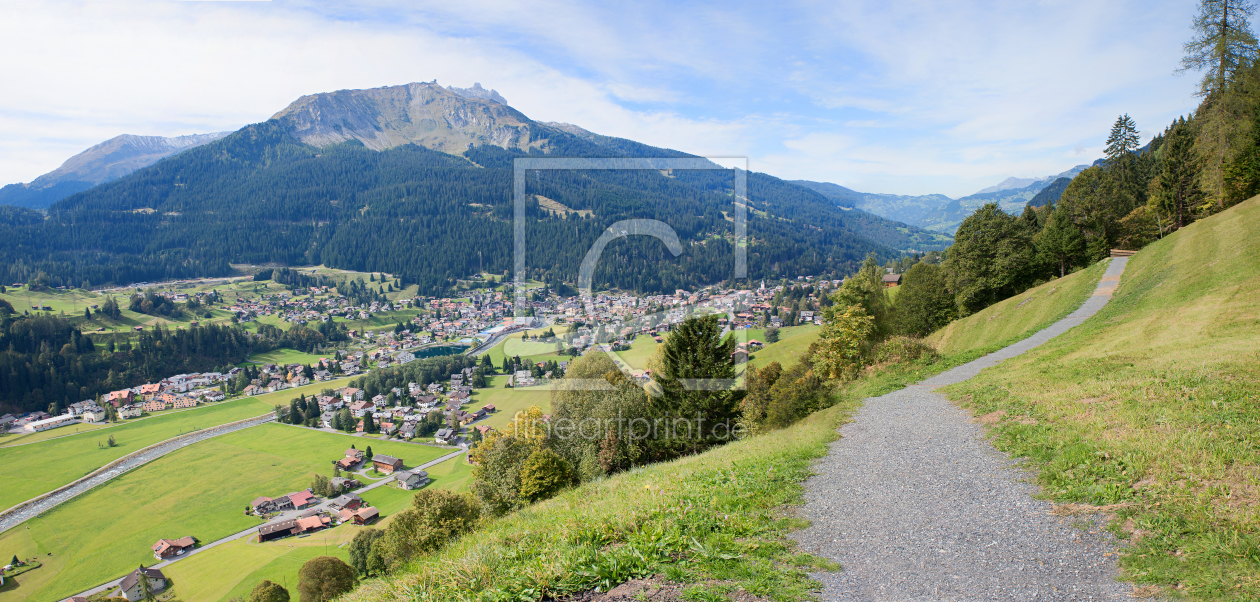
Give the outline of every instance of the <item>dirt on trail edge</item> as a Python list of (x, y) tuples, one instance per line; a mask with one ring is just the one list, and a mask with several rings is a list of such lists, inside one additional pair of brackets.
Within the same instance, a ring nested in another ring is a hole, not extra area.
[(1043, 343), (1084, 321), (1108, 303), (1128, 260), (1114, 257), (1092, 296), (1077, 311), (1023, 341), (899, 391), (866, 400), (852, 422), (840, 427), (841, 436), (814, 468), (817, 474), (807, 481), (803, 514), (812, 525), (793, 535), (803, 549), (841, 563), (843, 571), (811, 575), (823, 584), (822, 600), (871, 602), (947, 600), (1040, 601), (1133, 600), (1134, 586), (1119, 581), (1116, 540), (1105, 532), (1098, 518), (1055, 512), (1052, 502), (1034, 499), (1039, 489), (1029, 482), (1029, 474), (985, 440), (982, 425), (933, 389), (960, 382)]

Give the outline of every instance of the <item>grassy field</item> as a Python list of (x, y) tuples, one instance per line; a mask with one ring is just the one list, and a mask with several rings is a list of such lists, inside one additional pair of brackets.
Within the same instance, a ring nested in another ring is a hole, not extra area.
[(502, 388), (508, 377), (505, 374), (489, 378), (490, 388), (475, 389), (470, 403), (466, 407), (479, 408), (486, 404), (495, 404), (496, 412), (485, 419), (474, 424), (485, 425), (500, 429), (507, 425), (512, 419), (516, 412), (524, 410), (533, 405), (537, 405), (546, 413), (550, 411), (551, 403), (551, 391), (544, 387), (525, 389)]
[(77, 433), (82, 433), (110, 426), (102, 423), (79, 423), (72, 425), (40, 432), (26, 432), (10, 434), (8, 433), (0, 434), (0, 447), (21, 444), (27, 444), (70, 435)]
[(560, 361), (570, 361), (572, 357), (559, 355), (556, 351), (554, 343), (550, 344), (541, 342), (521, 341), (522, 334), (540, 335), (550, 329), (558, 335), (564, 334), (568, 326), (558, 325), (549, 328), (537, 329), (514, 333), (502, 342), (484, 353), (483, 355), (489, 355), (496, 369), (501, 367), (505, 354), (509, 356), (520, 356), (523, 360), (528, 359), (536, 362), (553, 360)]
[[(771, 362), (776, 361), (785, 367), (795, 363), (796, 359), (807, 350), (810, 344), (818, 338), (821, 327), (816, 325), (803, 325), (805, 326), (786, 327), (779, 330), (779, 342), (768, 344), (761, 350), (754, 352), (748, 363), (755, 367), (763, 367)], [(761, 336), (753, 336), (759, 331), (749, 331), (749, 338), (760, 340), (764, 343), (764, 331), (760, 331)]]
[[(250, 398), (213, 404), (183, 411), (175, 411), (137, 420), (126, 421), (108, 428), (31, 444), (0, 448), (0, 494), (0, 508), (7, 508), (71, 482), (125, 455), (180, 434), (265, 414), (268, 409)], [(112, 448), (98, 446), (113, 434), (118, 445)]]
[[(0, 535), (0, 551), (25, 555), (51, 553), (43, 568), (30, 573), (13, 592), (0, 593), (0, 602), (11, 600), (57, 600), (117, 576), (140, 563), (153, 561), (148, 547), (159, 538), (177, 538), (188, 534), (205, 543), (262, 523), (242, 512), (249, 501), (260, 495), (276, 496), (308, 487), (315, 473), (331, 475), (331, 460), (338, 458), (349, 445), (367, 446), (359, 439), (286, 425), (268, 424), (208, 440), (178, 451), (112, 481), (19, 528)], [(373, 452), (400, 457), (408, 467), (418, 465), (444, 455), (450, 450), (402, 443), (373, 441)], [(399, 495), (386, 491), (376, 494), (388, 508), (400, 508)]]
[(250, 362), (261, 364), (269, 364), (286, 365), (295, 363), (306, 365), (314, 365), (322, 358), (331, 357), (331, 355), (317, 355), (300, 352), (292, 349), (283, 348), (270, 351), (264, 353), (254, 354), (249, 357)]
[[(303, 563), (317, 556), (333, 555), (348, 561), (347, 544), (362, 527), (343, 525), (305, 538), (291, 538), (259, 544), (244, 539), (228, 543), (175, 564), (164, 571), (177, 583), (176, 590), (183, 602), (220, 602), (236, 597), (246, 598), (253, 587), (265, 578), (287, 586), (296, 597), (297, 573)], [(408, 507), (415, 492), (386, 486), (362, 494), (365, 502), (379, 509), (384, 517), (378, 527), (387, 524), (390, 516)], [(471, 470), (462, 456), (427, 469), (434, 480), (430, 487), (460, 491), (466, 488), (466, 479)]]
[(1097, 316), (1039, 348), (945, 391), (991, 425), (998, 448), (1029, 459), (1047, 496), (1059, 503), (1103, 507), (1116, 515), (1111, 528), (1131, 542), (1120, 560), (1128, 578), (1175, 596), (1201, 600), (1260, 600), (1260, 439), (1260, 238), (1260, 197), (1192, 225), (1144, 249), (1130, 260), (1114, 298)]
[(1012, 342), (1023, 339), (1071, 313), (1092, 294), (1107, 265), (1105, 260), (1065, 277), (1046, 283), (1000, 302), (970, 316), (953, 322), (930, 335), (926, 340), (944, 354), (952, 354), (992, 345), (996, 342)]

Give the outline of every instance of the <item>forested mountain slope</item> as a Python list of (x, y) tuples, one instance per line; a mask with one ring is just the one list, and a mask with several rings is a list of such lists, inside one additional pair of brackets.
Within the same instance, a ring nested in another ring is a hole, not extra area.
[[(428, 83), (303, 97), (273, 118), (57, 203), (45, 216), (12, 208), (0, 208), (0, 235), (12, 243), (0, 250), (0, 281), (21, 282), (44, 275), (51, 284), (116, 283), (229, 274), (233, 263), (325, 264), (333, 267), (391, 272), (431, 293), (480, 270), (504, 274), (512, 265), (512, 158), (524, 156), (603, 157), (686, 157), (684, 153), (593, 134), (572, 126), (535, 122), (493, 98)], [(638, 290), (669, 290), (715, 283), (733, 276), (731, 172), (588, 171), (532, 173), (527, 182), (527, 266), (530, 278), (574, 280), (577, 267), (592, 242), (615, 220), (653, 217), (669, 223), (684, 241), (684, 253), (675, 259), (656, 241), (635, 237), (608, 245), (595, 284)], [(845, 274), (871, 251), (888, 258), (905, 249), (940, 248), (934, 236), (871, 215), (840, 209), (820, 194), (763, 174), (749, 174), (748, 277)]]
[(29, 183), (11, 184), (0, 188), (0, 205), (13, 205), (38, 209), (47, 207), (65, 197), (126, 175), (176, 153), (222, 138), (231, 132), (187, 135), (174, 137), (121, 135), (96, 145), (70, 158), (55, 170), (41, 176)]

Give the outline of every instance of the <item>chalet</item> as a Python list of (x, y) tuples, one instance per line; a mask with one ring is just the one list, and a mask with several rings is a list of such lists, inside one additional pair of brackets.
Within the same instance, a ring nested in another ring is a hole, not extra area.
[(195, 542), (192, 536), (186, 536), (177, 540), (161, 539), (151, 547), (153, 551), (155, 559), (159, 561), (165, 560), (172, 557), (183, 555), (186, 551), (190, 550), (195, 546)]
[(492, 404), (487, 404), (480, 408), (488, 413), (492, 413), (496, 411), (496, 407)]
[(124, 389), (106, 394), (106, 401), (113, 404), (117, 407), (123, 404), (128, 404), (133, 403), (135, 397), (134, 392), (129, 389)]
[(474, 427), (483, 437), (494, 430), (492, 427), (485, 425), (478, 425)]
[(16, 417), (10, 414), (5, 414), (0, 417), (0, 429), (8, 429), (12, 423), (16, 420)]
[(374, 468), (378, 471), (385, 474), (391, 474), (403, 468), (403, 460), (387, 455), (375, 455), (372, 460)]
[(449, 428), (441, 428), (435, 434), (435, 440), (437, 443), (444, 444), (455, 438), (455, 433), (453, 429)]
[(119, 595), (130, 602), (135, 602), (144, 598), (144, 589), (142, 581), (147, 580), (150, 592), (157, 592), (165, 589), (167, 585), (167, 579), (160, 570), (140, 566), (138, 569), (128, 574), (120, 583)]
[(253, 396), (260, 395), (266, 392), (264, 388), (258, 385), (250, 385), (245, 387), (244, 392), (245, 396)]
[(351, 521), (356, 525), (367, 525), (379, 518), (379, 511), (374, 507), (369, 506), (367, 507), (362, 507), (357, 510), (342, 510), (338, 516), (344, 522)]
[(887, 274), (882, 277), (883, 286), (887, 288), (895, 287), (899, 285), (901, 280), (901, 274)]
[(453, 402), (459, 402), (461, 405), (469, 399), (470, 395), (469, 393), (461, 391), (457, 391), (449, 395), (449, 399)]
[(431, 480), (426, 471), (417, 469), (408, 471), (399, 471), (393, 474), (399, 488), (407, 490), (413, 490), (421, 488), (428, 484)]
[(314, 495), (308, 490), (288, 494), (287, 497), (295, 510), (305, 508), (317, 501)]
[(133, 404), (129, 405), (124, 405), (117, 408), (117, 411), (119, 419), (128, 419), (141, 417), (143, 410), (143, 406), (140, 404)]
[(329, 502), (330, 507), (337, 510), (355, 510), (362, 506), (363, 500), (357, 494), (351, 493), (346, 493), (334, 499)]

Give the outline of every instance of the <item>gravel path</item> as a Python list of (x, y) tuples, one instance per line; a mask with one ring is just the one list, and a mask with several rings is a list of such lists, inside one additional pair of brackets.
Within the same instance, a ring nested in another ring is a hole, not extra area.
[(866, 400), (853, 422), (841, 427), (841, 437), (815, 468), (818, 474), (807, 481), (805, 514), (812, 526), (793, 535), (804, 549), (842, 563), (844, 571), (813, 575), (824, 584), (823, 601), (1034, 600), (1129, 600), (1132, 587), (1117, 580), (1116, 542), (1090, 522), (1085, 529), (1075, 525), (1082, 520), (1050, 516), (1051, 503), (1032, 498), (1039, 490), (1009, 458), (995, 450), (968, 413), (933, 391), (934, 387), (964, 381), (988, 367), (1032, 349), (1080, 323), (1108, 303), (1128, 258), (1115, 258), (1094, 293), (1075, 313), (1021, 342), (897, 392)]

